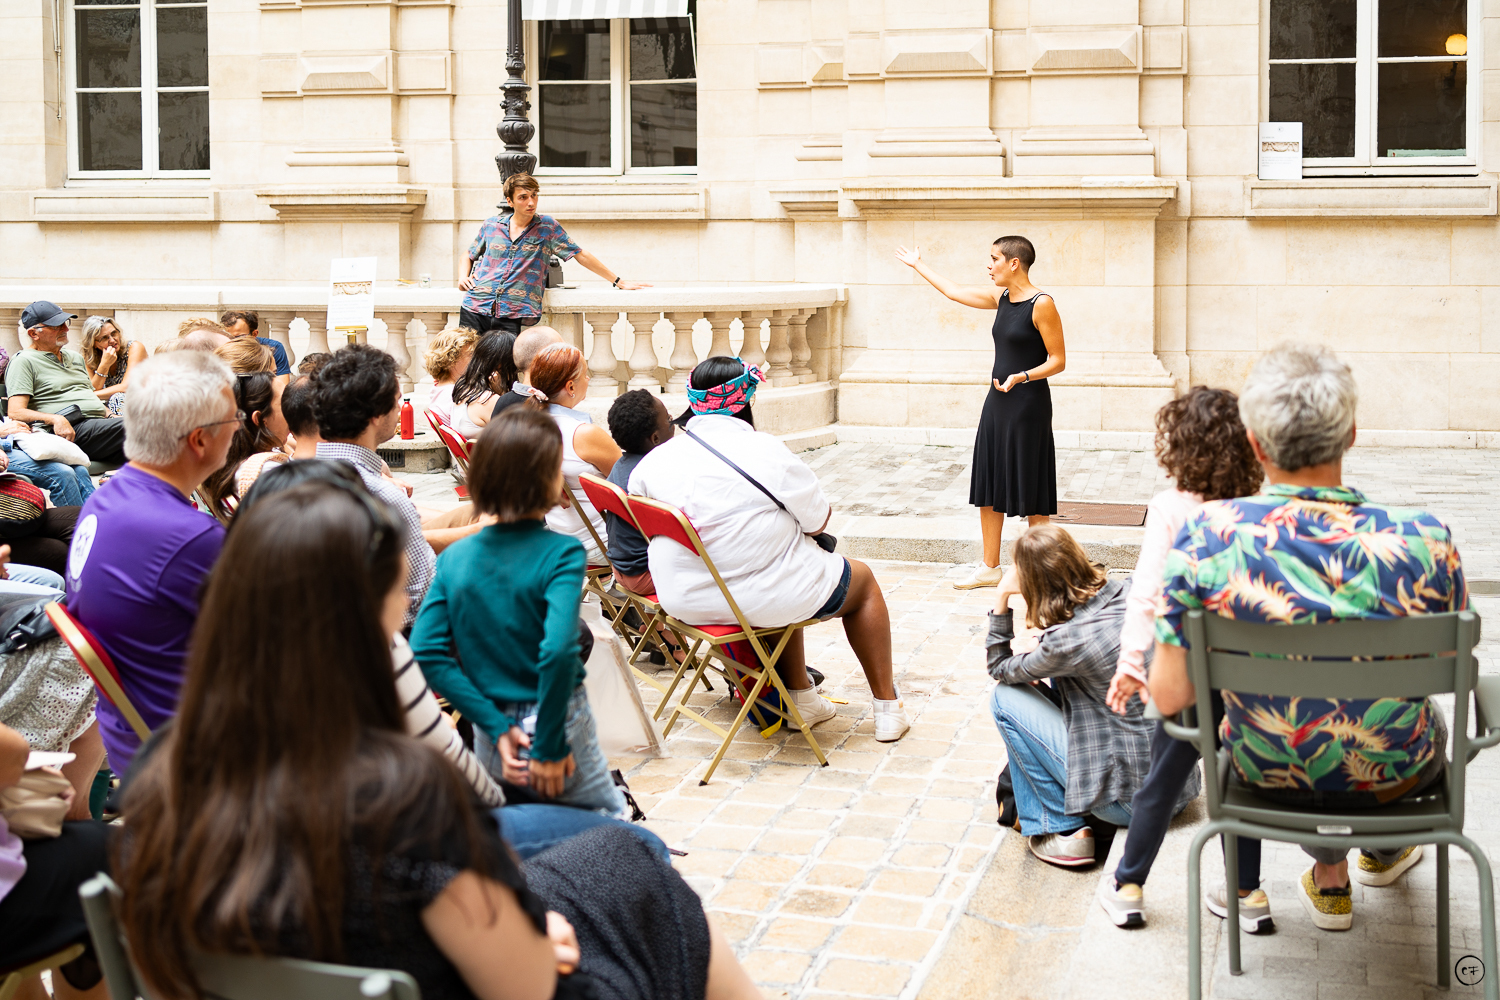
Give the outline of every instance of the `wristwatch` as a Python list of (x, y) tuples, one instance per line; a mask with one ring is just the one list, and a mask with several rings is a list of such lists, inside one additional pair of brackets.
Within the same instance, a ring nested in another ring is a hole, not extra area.
[(621, 279), (618, 275), (612, 282), (612, 286), (618, 288)]

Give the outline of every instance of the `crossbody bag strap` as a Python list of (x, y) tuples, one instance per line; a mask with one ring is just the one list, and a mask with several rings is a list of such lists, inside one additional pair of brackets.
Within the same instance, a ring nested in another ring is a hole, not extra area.
[(788, 509), (782, 501), (762, 484), (726, 456), (688, 428), (684, 427), (684, 432), (699, 444), (730, 467), (761, 492), (773, 501), (778, 508), (792, 516), (801, 531), (800, 521)]

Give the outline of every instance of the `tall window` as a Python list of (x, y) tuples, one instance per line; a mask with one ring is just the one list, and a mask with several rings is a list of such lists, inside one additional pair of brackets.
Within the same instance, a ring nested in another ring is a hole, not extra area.
[(688, 17), (538, 21), (536, 59), (539, 168), (619, 173), (624, 171), (679, 172), (696, 168), (696, 62), (692, 24), (694, 5), (690, 1)]
[(171, 0), (76, 0), (73, 10), (73, 38), (70, 48), (75, 99), (70, 122), (76, 173), (124, 176), (180, 176), (205, 173), (210, 167), (207, 35), (208, 3)]
[(1474, 163), (1479, 95), (1468, 71), (1471, 46), (1478, 40), (1472, 0), (1269, 0), (1267, 98), (1268, 120), (1302, 122), (1305, 166), (1408, 168), (1442, 168)]

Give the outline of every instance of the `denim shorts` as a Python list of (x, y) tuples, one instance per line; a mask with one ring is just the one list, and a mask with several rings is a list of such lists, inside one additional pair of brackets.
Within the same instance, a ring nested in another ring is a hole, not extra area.
[(825, 621), (837, 616), (847, 599), (852, 579), (852, 566), (847, 558), (843, 558), (843, 568), (839, 583), (828, 600), (813, 616), (816, 620)]

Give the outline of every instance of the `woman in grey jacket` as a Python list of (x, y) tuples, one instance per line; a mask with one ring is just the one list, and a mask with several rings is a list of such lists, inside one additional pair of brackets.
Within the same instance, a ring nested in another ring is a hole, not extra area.
[[(1086, 866), (1094, 861), (1094, 842), (1086, 814), (1121, 827), (1130, 825), (1130, 802), (1149, 769), (1151, 728), (1138, 701), (1124, 716), (1111, 712), (1105, 700), (1116, 665), (1128, 587), (1125, 581), (1110, 581), (1063, 528), (1048, 524), (1029, 527), (1015, 542), (1012, 567), (1001, 582), (986, 644), (989, 675), (999, 682), (991, 694), (991, 709), (1009, 755), (1021, 830), (1038, 859), (1066, 867)], [(1009, 600), (1018, 593), (1025, 600), (1027, 625), (1044, 630), (1034, 651), (1013, 653), (1014, 623)], [(1196, 773), (1177, 801), (1178, 812), (1199, 793)], [(1042, 679), (1051, 679), (1050, 693), (1040, 689)]]

